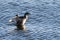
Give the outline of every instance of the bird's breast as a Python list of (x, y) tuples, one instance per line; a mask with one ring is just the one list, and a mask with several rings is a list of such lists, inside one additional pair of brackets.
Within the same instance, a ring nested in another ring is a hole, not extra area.
[(27, 19), (23, 19), (23, 25), (24, 25)]

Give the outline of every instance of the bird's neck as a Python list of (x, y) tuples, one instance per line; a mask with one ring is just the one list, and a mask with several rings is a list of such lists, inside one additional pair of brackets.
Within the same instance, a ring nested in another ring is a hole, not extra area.
[(28, 15), (24, 15), (25, 18), (28, 18)]

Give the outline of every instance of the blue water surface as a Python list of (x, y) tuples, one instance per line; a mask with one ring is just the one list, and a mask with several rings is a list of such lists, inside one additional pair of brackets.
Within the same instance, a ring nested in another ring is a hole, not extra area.
[[(0, 40), (60, 40), (60, 0), (0, 0)], [(16, 25), (15, 27), (14, 23), (9, 23), (8, 20), (17, 14), (21, 15), (20, 16), (24, 15), (25, 12), (29, 12), (30, 14), (29, 19), (27, 21), (25, 25), (26, 25), (26, 30), (24, 31), (19, 30), (21, 31), (14, 30), (16, 29)]]

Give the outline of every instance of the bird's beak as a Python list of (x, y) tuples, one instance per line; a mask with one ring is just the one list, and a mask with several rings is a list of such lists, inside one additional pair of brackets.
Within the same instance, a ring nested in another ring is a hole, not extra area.
[(27, 15), (32, 15), (30, 13)]

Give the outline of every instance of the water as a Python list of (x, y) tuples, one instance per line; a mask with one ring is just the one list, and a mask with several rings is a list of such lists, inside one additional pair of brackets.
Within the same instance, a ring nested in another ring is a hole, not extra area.
[[(60, 40), (60, 0), (0, 0), (0, 40)], [(26, 25), (26, 30), (24, 31), (19, 30), (21, 31), (14, 30), (16, 29), (16, 25), (15, 27), (14, 23), (9, 23), (8, 21), (9, 19), (17, 14), (19, 14), (21, 16), (22, 14), (23, 16), (26, 11), (32, 14), (30, 15), (28, 20), (27, 21), (25, 25)]]

